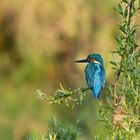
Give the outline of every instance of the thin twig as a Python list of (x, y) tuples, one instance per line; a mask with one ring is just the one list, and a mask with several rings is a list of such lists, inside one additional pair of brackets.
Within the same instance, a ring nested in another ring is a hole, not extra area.
[(54, 95), (52, 96), (45, 94), (39, 90), (36, 90), (37, 94), (37, 97), (43, 100), (45, 100), (49, 101), (50, 104), (54, 104), (56, 103), (60, 104), (64, 102), (64, 104), (65, 102), (67, 106), (68, 104), (69, 106), (68, 101), (72, 100), (70, 101), (78, 102), (78, 100), (72, 96), (75, 96), (73, 95), (79, 94), (81, 96), (85, 95), (84, 93), (91, 88), (87, 87), (84, 87), (72, 90), (68, 90), (64, 89), (62, 85), (60, 85), (60, 89), (57, 89)]

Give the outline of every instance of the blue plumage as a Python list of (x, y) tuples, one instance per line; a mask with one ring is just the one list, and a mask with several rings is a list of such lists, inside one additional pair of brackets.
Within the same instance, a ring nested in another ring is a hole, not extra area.
[(86, 82), (87, 82), (88, 87), (92, 90), (94, 97), (98, 99), (100, 96), (101, 89), (104, 87), (105, 83), (105, 72), (103, 60), (101, 56), (102, 55), (96, 54), (92, 54), (88, 56), (87, 59), (79, 60), (75, 62), (86, 62), (88, 63), (85, 69)]

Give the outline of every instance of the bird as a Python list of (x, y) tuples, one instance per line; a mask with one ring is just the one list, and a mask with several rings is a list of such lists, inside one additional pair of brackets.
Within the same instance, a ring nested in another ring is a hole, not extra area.
[(104, 87), (106, 82), (106, 73), (104, 65), (103, 59), (100, 54), (96, 53), (92, 54), (89, 54), (86, 59), (83, 59), (75, 61), (77, 63), (87, 63), (87, 66), (85, 68), (85, 76), (87, 84), (88, 87), (92, 90), (93, 96), (97, 99), (99, 99), (101, 92), (101, 91)]

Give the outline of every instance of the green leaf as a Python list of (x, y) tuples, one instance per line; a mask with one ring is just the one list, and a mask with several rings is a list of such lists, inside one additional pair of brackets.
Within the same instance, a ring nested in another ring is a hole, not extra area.
[(132, 35), (136, 33), (136, 29), (133, 29), (131, 33)]
[(116, 35), (115, 40), (117, 41), (118, 45), (122, 46), (123, 45), (122, 42), (122, 37), (118, 35)]
[(111, 67), (111, 69), (116, 70), (118, 69), (115, 67)]
[(115, 66), (117, 66), (117, 63), (113, 61), (110, 61), (111, 64)]
[(117, 50), (115, 51), (111, 51), (111, 53), (119, 53)]
[(124, 17), (127, 18), (128, 14), (128, 5), (125, 9), (124, 13)]
[(122, 25), (120, 25), (120, 29), (123, 33), (127, 34), (127, 32), (124, 26)]
[(133, 91), (135, 90), (129, 89), (128, 88), (127, 93), (131, 94), (135, 92)]
[(123, 17), (123, 10), (121, 4), (118, 4), (117, 12), (118, 11)]
[(133, 5), (130, 12), (130, 16), (132, 17), (135, 13), (135, 7)]
[(130, 3), (126, 0), (122, 0), (122, 2), (126, 3)]

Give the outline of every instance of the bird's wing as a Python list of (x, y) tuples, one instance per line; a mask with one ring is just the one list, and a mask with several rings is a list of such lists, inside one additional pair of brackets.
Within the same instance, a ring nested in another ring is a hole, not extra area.
[(92, 88), (94, 83), (94, 70), (95, 69), (91, 68), (88, 64), (85, 69), (86, 82), (87, 82), (88, 87)]
[(101, 97), (100, 96), (100, 92), (102, 87), (104, 87), (105, 83), (105, 70), (103, 66), (98, 66), (98, 69), (92, 66), (88, 65), (85, 70), (86, 79), (88, 87), (90, 87), (92, 89), (93, 93), (93, 95), (97, 98)]
[(101, 66), (101, 77), (102, 85), (102, 89), (105, 85), (106, 81), (105, 79), (106, 75), (105, 71), (104, 66)]

